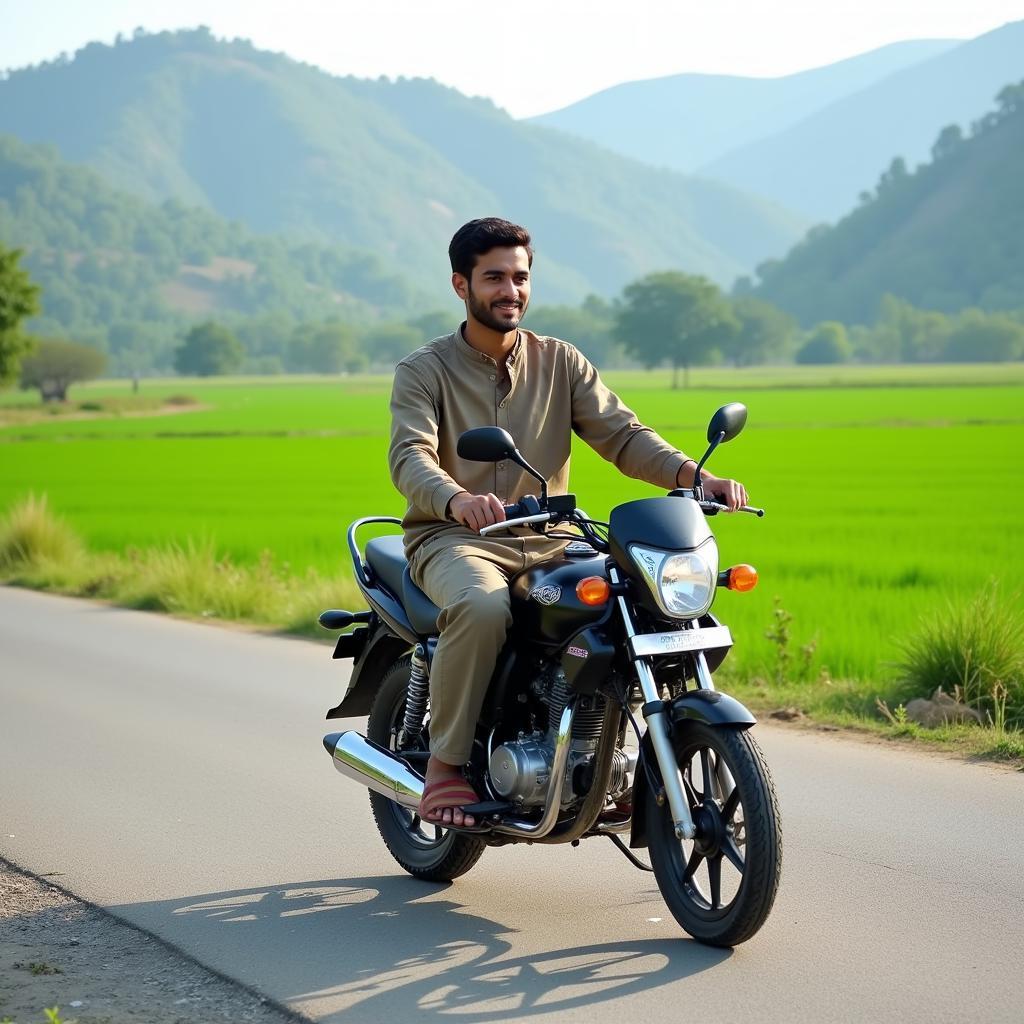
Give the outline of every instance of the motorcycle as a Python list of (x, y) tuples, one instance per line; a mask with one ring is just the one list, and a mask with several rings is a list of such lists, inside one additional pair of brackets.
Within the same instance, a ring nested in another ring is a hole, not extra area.
[[(733, 439), (746, 424), (746, 407), (733, 402), (714, 413), (693, 487), (618, 505), (606, 523), (588, 518), (571, 495), (548, 495), (545, 479), (522, 457), (509, 433), (495, 426), (469, 430), (458, 439), (459, 457), (475, 461), (512, 460), (540, 482), (540, 492), (505, 508), (506, 521), (481, 529), (483, 535), (521, 525), (568, 541), (562, 556), (516, 575), (510, 582), (513, 622), (489, 686), (466, 775), (484, 801), (467, 809), (477, 818), (473, 828), (442, 827), (417, 815), (429, 747), (428, 685), (440, 611), (410, 578), (400, 533), (373, 538), (361, 552), (356, 535), (368, 524), (401, 524), (393, 517), (366, 517), (353, 522), (346, 535), (359, 588), (370, 606), (362, 612), (326, 610), (319, 620), (328, 629), (356, 628), (340, 636), (333, 656), (354, 661), (348, 689), (328, 719), (368, 715), (367, 736), (351, 731), (328, 734), (323, 742), (338, 772), (367, 786), (375, 822), (391, 855), (415, 877), (446, 882), (470, 870), (488, 847), (518, 842), (556, 844), (608, 838), (639, 868), (651, 871), (678, 925), (703, 944), (729, 947), (753, 937), (771, 911), (781, 871), (780, 814), (771, 776), (750, 730), (757, 720), (740, 702), (715, 688), (712, 676), (734, 643), (729, 629), (709, 612), (718, 587), (747, 591), (757, 583), (756, 571), (746, 564), (719, 570), (717, 545), (707, 520), (728, 508), (704, 497), (699, 471), (720, 444)], [(647, 848), (649, 867), (632, 851)]]

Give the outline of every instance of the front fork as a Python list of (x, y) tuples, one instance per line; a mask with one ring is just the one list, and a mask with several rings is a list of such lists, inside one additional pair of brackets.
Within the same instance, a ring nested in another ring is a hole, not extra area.
[[(682, 840), (693, 840), (696, 831), (670, 735), (670, 728), (665, 705), (647, 659), (639, 656), (633, 662), (644, 700), (642, 711), (660, 771), (676, 837)], [(714, 685), (703, 652), (697, 652), (695, 659), (697, 667), (696, 677), (699, 688), (714, 690)], [(620, 594), (617, 598), (627, 637), (631, 640), (637, 633), (625, 598)], [(620, 583), (617, 570), (612, 567), (609, 574), (613, 585)]]

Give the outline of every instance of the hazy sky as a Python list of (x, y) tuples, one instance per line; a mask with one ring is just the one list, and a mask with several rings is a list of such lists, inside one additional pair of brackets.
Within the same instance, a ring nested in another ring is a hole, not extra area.
[(894, 41), (916, 38), (970, 38), (1024, 16), (1024, 0), (702, 0), (512, 0), (506, 4), (475, 0), (295, 0), (273, 3), (249, 0), (0, 0), (0, 68), (14, 68), (74, 51), (90, 40), (112, 41), (118, 32), (130, 34), (137, 25), (153, 31), (207, 24), (218, 36), (239, 36), (339, 74), (433, 77), (468, 94), (488, 96), (517, 117), (558, 108), (616, 83), (690, 71), (773, 76), (829, 63)]

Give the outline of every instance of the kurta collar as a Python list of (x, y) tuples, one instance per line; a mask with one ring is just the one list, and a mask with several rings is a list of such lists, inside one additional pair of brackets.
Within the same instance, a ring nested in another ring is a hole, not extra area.
[[(453, 334), (454, 343), (456, 348), (464, 358), (473, 364), (479, 364), (495, 366), (496, 362), (493, 358), (477, 350), (466, 341), (463, 333), (464, 321)], [(506, 360), (506, 364), (511, 369), (516, 367), (521, 357), (524, 344), (524, 333), (520, 328), (517, 332), (517, 340)]]

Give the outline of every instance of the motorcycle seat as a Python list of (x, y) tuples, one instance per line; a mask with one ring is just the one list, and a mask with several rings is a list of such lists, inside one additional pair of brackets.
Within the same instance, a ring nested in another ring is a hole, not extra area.
[(366, 559), (375, 573), (395, 598), (402, 603), (413, 629), (421, 636), (437, 634), (437, 619), (441, 611), (412, 581), (405, 556), (403, 538), (398, 534), (371, 539), (366, 546)]

